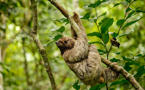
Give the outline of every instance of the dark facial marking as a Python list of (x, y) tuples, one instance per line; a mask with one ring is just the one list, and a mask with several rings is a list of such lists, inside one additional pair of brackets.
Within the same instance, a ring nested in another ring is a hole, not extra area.
[(74, 46), (75, 41), (72, 39), (68, 37), (62, 37), (64, 38), (60, 38), (56, 43), (57, 47), (60, 49), (61, 53), (64, 53), (64, 51), (68, 50), (73, 48)]

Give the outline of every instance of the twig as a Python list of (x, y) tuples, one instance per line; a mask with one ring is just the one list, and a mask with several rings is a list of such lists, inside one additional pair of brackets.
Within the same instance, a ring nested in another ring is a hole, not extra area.
[[(119, 28), (118, 33), (117, 31), (117, 35), (119, 35), (120, 31), (121, 30), (123, 25), (125, 24), (123, 23)], [(130, 2), (132, 3), (129, 3), (125, 10), (127, 10), (134, 1)], [(123, 19), (126, 20), (127, 20), (126, 17), (127, 16), (127, 12), (125, 12), (125, 15)]]
[[(131, 83), (134, 88), (138, 90), (143, 90), (143, 89), (140, 85), (131, 74), (130, 74), (124, 69), (122, 68), (124, 67), (119, 66), (115, 64), (115, 65), (110, 61), (106, 59), (102, 58), (102, 62), (106, 64), (106, 65), (110, 67), (117, 72), (120, 72), (126, 79), (127, 80)], [(52, 0), (47, 0), (50, 2), (58, 9), (59, 9), (62, 14), (66, 17), (69, 18), (70, 17), (67, 11), (60, 5), (56, 2)]]
[(37, 34), (37, 25), (38, 21), (37, 16), (37, 4), (36, 0), (31, 0), (31, 4), (33, 16), (33, 24), (34, 22), (32, 33)]
[(107, 53), (107, 59), (109, 59), (109, 55), (112, 49), (112, 45), (113, 46), (111, 42), (111, 45)]
[(25, 45), (25, 38), (23, 36), (22, 41), (22, 46), (24, 59), (24, 69), (26, 77), (27, 85), (29, 86), (31, 83), (29, 78), (30, 76), (29, 75), (28, 68), (28, 64), (26, 56)]
[(32, 32), (31, 30), (31, 35), (35, 43), (39, 50), (39, 52), (41, 55), (44, 62), (44, 65), (45, 67), (50, 80), (52, 89), (55, 90), (56, 90), (56, 85), (52, 72), (50, 65), (48, 61), (47, 53), (45, 49), (41, 43), (37, 36), (37, 22), (38, 24), (37, 19), (37, 14), (36, 16), (37, 12), (37, 4), (35, 0), (31, 0), (32, 9), (33, 13), (33, 22), (34, 24)]
[(64, 75), (63, 77), (62, 75), (62, 78), (60, 82), (60, 85), (57, 87), (61, 88), (63, 86), (68, 75), (67, 73), (68, 73), (67, 71)]
[[(109, 55), (112, 49), (112, 45), (113, 46), (111, 42), (111, 45), (107, 53), (107, 59), (109, 59)], [(122, 28), (124, 24), (123, 22), (122, 26), (121, 24), (118, 30), (117, 35), (118, 36), (120, 32), (120, 31)], [(133, 2), (129, 3), (125, 10), (127, 10), (134, 1), (131, 1)], [(127, 17), (127, 12), (125, 12), (125, 15), (123, 19), (126, 20), (127, 20), (126, 15)]]

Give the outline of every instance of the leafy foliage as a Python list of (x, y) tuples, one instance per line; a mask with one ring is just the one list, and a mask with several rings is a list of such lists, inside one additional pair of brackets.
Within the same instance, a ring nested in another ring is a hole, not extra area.
[(107, 30), (108, 32), (109, 27), (112, 25), (114, 20), (112, 19), (114, 18), (109, 18), (107, 17), (103, 19), (100, 23), (101, 29), (101, 33), (104, 34)]
[(88, 7), (95, 8), (100, 5), (104, 2), (109, 1), (107, 0), (99, 0), (94, 3), (89, 5)]
[(104, 84), (99, 84), (94, 86), (93, 86), (88, 90), (102, 90), (100, 89), (106, 85)]
[(141, 18), (138, 19), (133, 21), (131, 21), (127, 23), (123, 26), (123, 29), (130, 26), (131, 25), (139, 21)]
[(91, 36), (95, 36), (101, 38), (101, 36), (102, 38), (101, 33), (97, 32), (93, 32), (86, 35)]
[[(134, 76), (144, 89), (145, 87), (145, 59), (145, 47), (145, 26), (144, 28), (145, 20), (144, 14), (145, 12), (145, 2), (142, 0), (78, 0), (77, 5), (73, 4), (71, 0), (60, 0), (59, 3), (70, 12), (73, 12), (75, 8), (80, 15), (83, 24), (86, 30), (89, 40), (89, 44), (96, 44), (98, 51), (102, 56), (106, 58), (107, 54), (109, 53), (108, 57), (110, 61), (116, 62), (121, 66), (125, 68), (128, 72)], [(32, 29), (32, 10), (29, 0), (1, 0), (0, 3), (0, 61), (2, 55), (2, 62), (0, 62), (0, 66), (2, 69), (0, 72), (3, 76), (3, 85), (5, 90), (51, 90), (49, 79), (43, 65), (42, 59), (37, 48), (29, 34)], [(45, 48), (48, 54), (48, 59), (51, 65), (53, 74), (54, 74), (56, 83), (60, 90), (86, 90), (88, 87), (78, 81), (76, 81), (76, 77), (70, 70), (66, 65), (61, 56), (59, 51), (54, 42), (60, 38), (64, 36), (70, 36), (70, 27), (68, 19), (64, 18), (60, 12), (55, 8), (46, 0), (37, 0), (38, 4), (38, 37), (41, 41)], [(119, 79), (113, 82), (109, 83), (109, 88), (110, 90), (118, 88), (118, 89), (127, 90), (133, 89), (129, 82), (125, 80), (123, 76), (120, 76)], [(22, 37), (26, 37), (25, 47), (29, 78), (30, 82), (28, 85), (24, 65), (24, 59), (25, 59), (23, 50)], [(105, 84), (98, 84), (89, 88), (91, 90), (97, 90), (106, 89)], [(112, 46), (111, 50), (111, 39), (114, 38), (121, 44), (119, 48)]]
[(61, 26), (57, 31), (57, 32), (61, 32), (61, 33), (65, 31), (65, 27), (63, 26)]
[(118, 20), (116, 24), (119, 26), (122, 26), (125, 21), (124, 19), (119, 19), (121, 20)]

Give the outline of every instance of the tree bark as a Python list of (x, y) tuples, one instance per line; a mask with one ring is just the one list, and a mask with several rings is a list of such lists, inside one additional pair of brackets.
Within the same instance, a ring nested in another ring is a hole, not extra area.
[[(0, 62), (2, 64), (5, 56), (5, 50), (6, 50), (7, 45), (3, 45), (7, 43), (4, 43), (6, 38), (6, 29), (5, 29), (6, 26), (5, 25), (6, 25), (6, 18), (5, 15), (2, 12), (1, 17), (0, 17), (2, 21), (2, 23), (5, 27), (2, 28), (3, 29), (3, 36), (0, 36), (0, 41), (2, 41), (2, 42), (0, 42), (1, 45), (0, 45)], [(3, 72), (3, 69), (2, 66), (0, 65), (0, 90), (4, 90), (4, 87), (3, 87), (3, 76), (1, 72)], [(4, 42), (3, 41), (4, 41)]]
[(31, 4), (33, 17), (33, 30), (31, 30), (31, 36), (33, 39), (36, 45), (39, 50), (39, 52), (41, 55), (44, 63), (44, 67), (45, 67), (50, 80), (51, 85), (52, 89), (52, 90), (56, 90), (56, 85), (52, 72), (48, 59), (46, 50), (45, 49), (41, 43), (37, 36), (37, 22), (38, 24), (37, 15), (37, 2), (35, 0), (31, 0)]
[[(3, 77), (1, 71), (2, 73), (2, 68), (0, 64), (0, 90), (3, 90)], [(2, 51), (2, 47), (0, 47), (0, 63), (2, 63), (3, 58)]]

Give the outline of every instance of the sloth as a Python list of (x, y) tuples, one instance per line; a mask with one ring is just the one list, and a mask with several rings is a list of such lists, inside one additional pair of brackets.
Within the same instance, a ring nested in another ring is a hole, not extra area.
[(101, 59), (103, 59), (99, 54), (95, 45), (91, 44), (90, 46), (88, 43), (87, 34), (86, 36), (85, 30), (77, 13), (73, 13), (75, 14), (71, 17), (69, 19), (71, 25), (72, 37), (63, 37), (59, 39), (56, 43), (57, 46), (60, 50), (61, 54), (65, 61), (68, 66), (82, 82), (87, 85), (91, 85), (91, 86), (96, 84), (97, 83), (102, 83), (115, 80), (118, 76), (118, 74), (119, 73), (115, 72), (109, 68), (107, 68), (103, 67), (102, 62), (101, 64)]

